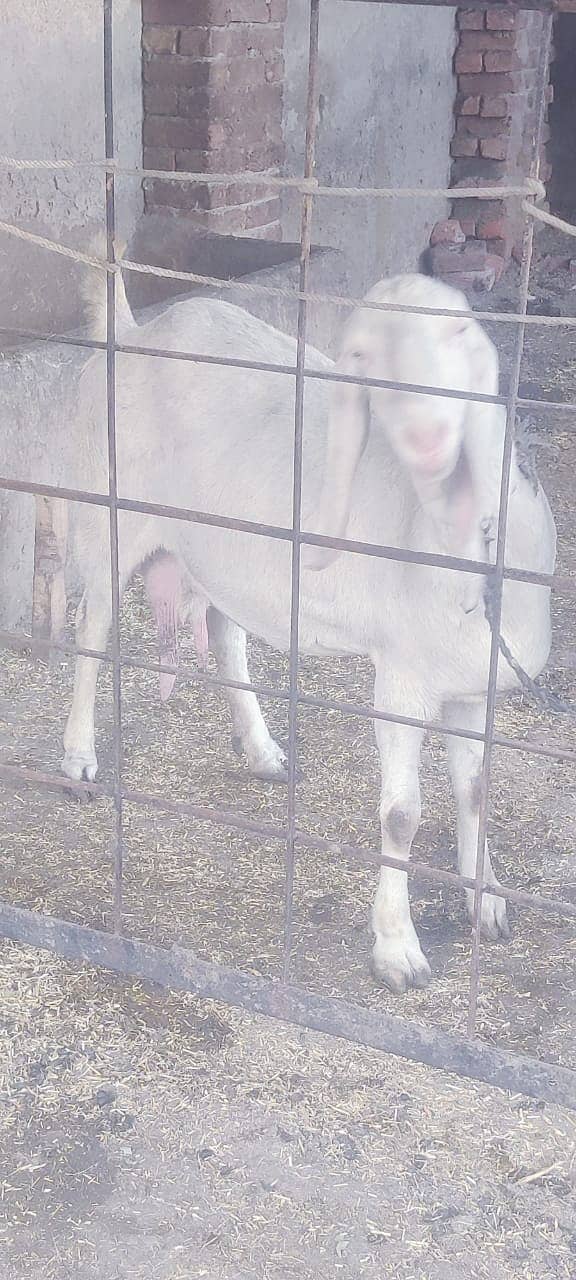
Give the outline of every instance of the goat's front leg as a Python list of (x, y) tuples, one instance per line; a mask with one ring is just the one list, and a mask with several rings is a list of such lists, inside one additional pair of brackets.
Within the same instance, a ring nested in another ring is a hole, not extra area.
[[(97, 772), (97, 759), (95, 749), (94, 713), (99, 660), (78, 655), (76, 659), (73, 700), (64, 735), (65, 754), (62, 763), (63, 772), (71, 779), (93, 781)], [(100, 589), (94, 586), (85, 592), (77, 612), (76, 623), (77, 645), (82, 648), (105, 651), (111, 622), (111, 602), (110, 589), (103, 585)]]
[[(409, 859), (412, 842), (420, 823), (421, 809), (418, 770), (423, 730), (384, 721), (376, 721), (376, 737), (380, 758), (382, 779), (381, 784), (380, 817), (383, 855), (402, 861)], [(396, 993), (401, 993), (412, 987), (425, 987), (430, 977), (430, 968), (421, 948), (411, 916), (406, 872), (383, 865), (372, 913), (372, 926), (375, 937), (373, 952), (373, 965), (376, 976)], [(376, 668), (375, 705), (377, 709), (400, 715), (421, 716), (421, 699), (411, 699), (407, 685), (401, 680), (395, 681), (390, 671), (380, 670)]]
[[(268, 781), (287, 782), (287, 760), (283, 750), (270, 734), (255, 694), (247, 690), (227, 689), (233, 722), (233, 744), (238, 753), (245, 751), (250, 771), (257, 778)], [(250, 683), (246, 654), (246, 633), (237, 625), (214, 608), (210, 608), (208, 615), (209, 645), (215, 657), (219, 673), (224, 678), (243, 683)]]
[[(460, 874), (473, 880), (476, 874), (479, 822), (480, 788), (484, 742), (447, 735), (448, 760), (453, 790), (457, 806), (458, 834), (458, 862)], [(485, 726), (486, 706), (484, 699), (476, 702), (450, 702), (444, 708), (444, 722), (452, 727), (482, 732)], [(484, 894), (482, 899), (481, 920), (482, 931), (487, 938), (496, 939), (509, 936), (505, 899), (491, 894)], [(488, 846), (486, 841), (483, 874), (484, 884), (499, 884), (492, 868)], [(474, 890), (465, 889), (469, 916), (473, 914)]]

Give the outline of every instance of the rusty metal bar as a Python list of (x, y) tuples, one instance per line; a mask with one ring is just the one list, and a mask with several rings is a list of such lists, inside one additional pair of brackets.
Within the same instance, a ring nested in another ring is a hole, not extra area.
[[(318, 370), (305, 366), (304, 372), (307, 379), (331, 383), (342, 383), (437, 397), (506, 406), (508, 402), (507, 397), (501, 394), (493, 396), (478, 392), (451, 389), (347, 374), (332, 370)], [(231, 356), (223, 357), (173, 349), (156, 348), (117, 343), (115, 347), (116, 353), (188, 362), (212, 366), (229, 367), (292, 376), (296, 375), (297, 369), (296, 365), (247, 360)], [(27, 331), (19, 331), (15, 336), (75, 346), (96, 351), (105, 351), (107, 346), (103, 342), (31, 334)], [(540, 410), (569, 411), (576, 414), (576, 405), (566, 401), (542, 400), (518, 397), (518, 407)], [(378, 309), (439, 316), (469, 316), (475, 319), (483, 319), (480, 313), (378, 305)], [(313, 301), (313, 294), (294, 294), (294, 300)], [(514, 324), (520, 323), (519, 317), (514, 317)], [(576, 327), (576, 317), (572, 317), (573, 322)], [(527, 316), (527, 323), (533, 317)]]
[[(175, 800), (153, 793), (122, 787), (122, 803), (182, 818), (191, 818), (245, 834), (285, 844), (289, 834), (287, 825), (253, 819), (218, 806), (204, 806), (183, 800)], [(475, 881), (468, 877), (414, 860), (407, 863), (374, 849), (312, 834), (296, 827), (294, 833), (295, 844), (302, 848), (324, 853), (330, 856), (376, 868), (387, 866), (407, 873), (409, 878), (458, 888), (474, 888)], [(32, 786), (56, 793), (68, 793), (81, 799), (114, 799), (114, 789), (102, 783), (76, 782), (29, 767), (0, 763), (0, 781), (15, 788)], [(519, 905), (543, 912), (576, 918), (576, 904), (561, 898), (517, 889), (511, 886), (488, 884), (486, 891)], [(216, 850), (212, 855), (216, 864), (221, 858)]]
[[(445, 735), (483, 742), (485, 733), (432, 720), (399, 715), (342, 699), (332, 699), (298, 693), (298, 704), (312, 709), (332, 711), (347, 716), (399, 724)], [(132, 656), (120, 657), (120, 668), (146, 671), (155, 675), (162, 673), (182, 676), (192, 682), (225, 689), (236, 689), (287, 702), (290, 692), (279, 685), (269, 685), (262, 682), (244, 682), (211, 675), (184, 664), (178, 666), (150, 661)], [(110, 664), (111, 656), (104, 652), (64, 643), (53, 643), (43, 640), (34, 641), (32, 637), (24, 633), (14, 633), (0, 630), (0, 646), (17, 650), (43, 649), (47, 653), (53, 649), (73, 657), (80, 655)], [(560, 743), (551, 746), (518, 737), (511, 737), (496, 733), (493, 740), (495, 746), (545, 758), (576, 764), (576, 749)]]
[[(546, 14), (550, 13), (575, 12), (573, 0), (521, 0), (517, 3), (512, 3), (508, 0), (478, 0), (466, 0), (465, 8), (488, 10), (505, 8), (512, 12), (519, 10), (539, 11)], [(458, 0), (362, 0), (362, 2), (385, 5), (398, 3), (402, 4), (423, 6), (425, 8), (456, 8), (463, 7)], [(349, 3), (358, 3), (360, 0), (345, 0)]]
[[(401, 562), (417, 564), (491, 577), (496, 571), (494, 565), (464, 558), (409, 550), (396, 547), (329, 537), (300, 531), (299, 542), (309, 545), (329, 546), (349, 553), (373, 556)], [(202, 524), (293, 542), (295, 534), (291, 528), (260, 523), (160, 504), (117, 497), (115, 505), (118, 511), (127, 511)], [(45, 495), (93, 505), (109, 507), (109, 497), (103, 494), (0, 476), (0, 488), (9, 491)], [(576, 581), (565, 576), (549, 575), (513, 567), (505, 567), (504, 579), (548, 587), (568, 596), (576, 595)]]
[(276, 981), (255, 977), (246, 972), (201, 960), (191, 952), (179, 947), (168, 949), (53, 918), (43, 918), (35, 913), (0, 903), (0, 933), (15, 942), (39, 948), (73, 961), (91, 964), (174, 990), (191, 992), (203, 998), (219, 1001), (249, 1012), (338, 1037), (508, 1091), (576, 1109), (576, 1073), (558, 1065), (502, 1050), (439, 1028), (428, 1027), (379, 1011), (374, 1011)]
[[(108, 270), (106, 280), (106, 373), (109, 510), (111, 589), (111, 641), (113, 693), (114, 745), (113, 757), (115, 828), (113, 850), (114, 880), (114, 921), (116, 931), (120, 932), (122, 921), (123, 869), (123, 822), (121, 784), (122, 766), (122, 701), (120, 655), (120, 603), (116, 415), (116, 357), (115, 318), (116, 273)], [(103, 47), (105, 146), (107, 160), (114, 161), (115, 155), (113, 86), (113, 0), (103, 0)], [(113, 169), (106, 170), (105, 187), (105, 209), (107, 261), (113, 265), (115, 261), (115, 181)]]
[[(286, 874), (284, 906), (284, 938), (282, 976), (285, 983), (289, 983), (293, 934), (293, 899), (295, 866), (298, 703), (300, 578), (301, 566), (302, 469), (307, 317), (307, 301), (301, 295), (298, 305), (293, 464), (292, 545), (290, 619), (288, 723), (288, 768)], [(313, 178), (315, 163), (315, 146), (318, 116), (318, 79), (319, 0), (310, 0), (304, 178)], [(299, 280), (300, 295), (306, 294), (309, 275), (313, 202), (311, 195), (305, 194), (302, 198)]]
[[(480, 982), (481, 924), (490, 781), (495, 729), (495, 715), (504, 575), (510, 479), (522, 362), (525, 342), (525, 325), (521, 322), (516, 333), (513, 367), (510, 385), (503, 453), (496, 547), (492, 629), (486, 709), (484, 747), (481, 776), (478, 835), (473, 914), (473, 931), (467, 1028), (469, 1036), (474, 1034)], [(537, 122), (532, 139), (531, 176), (538, 177), (545, 112), (552, 31), (551, 16), (544, 18), (538, 79)], [(527, 314), (534, 235), (533, 220), (526, 218), (523, 237), (519, 295), (521, 314)]]
[[(312, 709), (332, 711), (347, 716), (400, 724), (446, 735), (459, 737), (473, 741), (484, 742), (484, 733), (434, 720), (426, 721), (420, 718), (397, 715), (368, 705), (350, 702), (345, 699), (334, 699), (298, 693), (298, 704)], [(131, 656), (120, 657), (120, 668), (145, 671), (155, 675), (162, 673), (183, 677), (189, 681), (216, 688), (240, 690), (283, 701), (289, 701), (289, 691), (281, 686), (257, 682), (234, 681), (218, 675), (214, 676), (186, 664), (172, 665)], [(0, 630), (0, 646), (20, 651), (31, 650), (58, 651), (71, 657), (84, 656), (109, 664), (112, 659), (108, 653), (71, 644), (35, 640), (28, 634)], [(550, 746), (518, 737), (510, 737), (496, 733), (493, 740), (495, 746), (537, 756), (576, 764), (576, 749), (560, 743)]]

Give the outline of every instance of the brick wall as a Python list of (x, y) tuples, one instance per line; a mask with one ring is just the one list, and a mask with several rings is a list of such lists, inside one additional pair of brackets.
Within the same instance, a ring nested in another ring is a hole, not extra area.
[[(209, 173), (250, 171), (258, 174), (277, 173), (283, 158), (282, 132), (283, 40), (285, 0), (143, 0), (143, 84), (144, 106), (143, 141), (144, 167), (157, 169)], [(273, 190), (247, 182), (240, 186), (179, 184), (166, 177), (144, 180), (146, 211), (171, 211), (189, 216), (194, 225), (223, 233), (280, 238), (279, 197)]]
[[(536, 94), (543, 17), (538, 13), (495, 7), (484, 9), (461, 9), (457, 11), (458, 42), (454, 62), (457, 84), (454, 134), (451, 146), (453, 186), (494, 185), (513, 181), (529, 171), (537, 105)], [(523, 222), (518, 200), (460, 200), (453, 202), (452, 217), (447, 223), (437, 224), (431, 236), (433, 273), (451, 280), (460, 287), (492, 288), (521, 239)], [(541, 175), (546, 182), (549, 172), (545, 157), (541, 166)]]

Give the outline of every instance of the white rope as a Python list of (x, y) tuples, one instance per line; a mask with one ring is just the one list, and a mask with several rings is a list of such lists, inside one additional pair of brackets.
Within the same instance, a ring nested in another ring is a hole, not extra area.
[(576, 226), (565, 220), (542, 209), (535, 207), (527, 201), (521, 205), (524, 211), (534, 218), (572, 237), (576, 237)]
[[(396, 313), (401, 312), (409, 314), (459, 316), (486, 320), (493, 322), (535, 324), (550, 327), (576, 327), (576, 317), (550, 317), (497, 312), (455, 311), (398, 304), (369, 302), (364, 299), (306, 292), (276, 286), (231, 279), (226, 280), (193, 272), (177, 270), (126, 260), (110, 262), (59, 243), (0, 219), (0, 230), (16, 238), (33, 244), (86, 266), (112, 273), (124, 271), (177, 280), (191, 284), (237, 291), (252, 295), (264, 294), (278, 297), (294, 302), (301, 300), (316, 304), (363, 308)], [(523, 206), (525, 213), (575, 237), (576, 226), (536, 208), (526, 201)]]
[(253, 173), (245, 170), (230, 174), (150, 169), (123, 166), (113, 159), (82, 161), (69, 159), (51, 160), (25, 160), (0, 155), (0, 169), (27, 171), (39, 170), (58, 171), (91, 170), (141, 178), (155, 178), (180, 183), (195, 183), (210, 186), (226, 184), (231, 185), (251, 185), (280, 190), (290, 188), (304, 194), (353, 198), (413, 199), (417, 198), (476, 199), (501, 199), (511, 197), (530, 197), (543, 200), (546, 194), (545, 187), (537, 178), (527, 178), (521, 185), (443, 188), (417, 187), (413, 188), (355, 187), (321, 185), (316, 178), (281, 177), (273, 174)]

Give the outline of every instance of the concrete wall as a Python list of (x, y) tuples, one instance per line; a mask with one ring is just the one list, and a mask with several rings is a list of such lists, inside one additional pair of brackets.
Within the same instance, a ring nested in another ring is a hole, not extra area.
[[(102, 0), (23, 0), (2, 4), (2, 73), (0, 83), (0, 153), (17, 158), (48, 158), (103, 159), (104, 151), (102, 27)], [(3, 219), (76, 246), (85, 246), (104, 219), (104, 178), (96, 172), (0, 172), (0, 205)], [(3, 233), (0, 237), (0, 325), (66, 326), (66, 296), (76, 291), (77, 269), (63, 259), (21, 244)], [(114, 60), (116, 143), (118, 159), (129, 166), (141, 165), (142, 98), (141, 89), (141, 0), (114, 0)], [(130, 232), (142, 208), (141, 183), (136, 179), (122, 179), (117, 182), (118, 225), (123, 236)]]
[[(449, 155), (455, 89), (452, 62), (455, 39), (454, 9), (332, 1), (320, 14), (320, 118), (317, 149), (317, 175), (321, 181), (354, 186), (447, 186), (449, 171)], [(390, 271), (416, 268), (419, 254), (426, 248), (432, 224), (445, 213), (444, 201), (349, 201), (326, 198), (316, 200), (313, 239), (343, 251), (347, 262), (348, 291), (360, 292)], [(306, 91), (308, 0), (290, 0), (285, 29), (284, 129), (286, 144), (286, 169), (289, 174), (302, 173)], [(298, 238), (299, 205), (291, 194), (284, 197), (283, 232), (287, 239)]]

